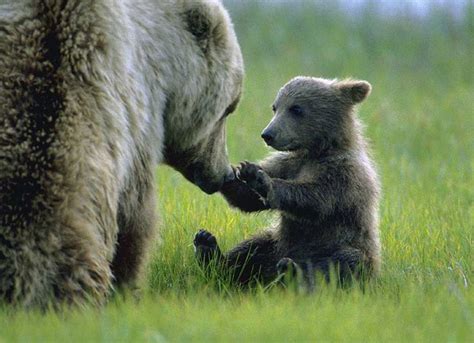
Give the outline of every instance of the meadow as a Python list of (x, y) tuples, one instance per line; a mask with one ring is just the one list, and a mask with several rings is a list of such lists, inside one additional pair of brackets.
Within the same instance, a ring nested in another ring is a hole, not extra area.
[(433, 6), (426, 16), (415, 16), (403, 11), (393, 16), (378, 15), (376, 2), (371, 2), (355, 17), (331, 2), (300, 2), (293, 7), (231, 2), (229, 8), (246, 62), (246, 76), (242, 101), (237, 111), (229, 117), (227, 130), (229, 154), (233, 164), (243, 160), (258, 160), (270, 152), (260, 137), (260, 132), (271, 118), (271, 105), (278, 88), (295, 75), (367, 79), (373, 86), (373, 93), (361, 107), (359, 113), (364, 122), (383, 185), (380, 228), (383, 247), (383, 265), (380, 277), (363, 288), (338, 289), (332, 285), (322, 286), (313, 295), (300, 294), (290, 289), (258, 287), (250, 292), (241, 291), (216, 278), (207, 279), (194, 261), (192, 242), (194, 234), (199, 228), (207, 228), (218, 236), (221, 246), (226, 249), (267, 225), (272, 219), (272, 213), (247, 215), (231, 209), (219, 195), (207, 196), (170, 168), (160, 166), (157, 171), (158, 210), (161, 216), (160, 241), (155, 245), (144, 285), (145, 293), (139, 302), (130, 294), (115, 296), (105, 308), (42, 315), (32, 312), (0, 310), (0, 342), (63, 341), (74, 342), (103, 341), (165, 342), (170, 341), (224, 341), (255, 342), (304, 341), (397, 342), (466, 342), (474, 339), (474, 5), (466, 6), (462, 16), (454, 18), (447, 9)]

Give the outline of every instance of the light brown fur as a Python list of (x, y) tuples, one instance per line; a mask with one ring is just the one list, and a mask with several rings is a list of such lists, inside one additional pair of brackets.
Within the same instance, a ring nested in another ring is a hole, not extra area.
[(154, 168), (160, 161), (173, 166), (208, 193), (215, 192), (231, 173), (225, 146), (225, 115), (236, 107), (240, 93), (243, 69), (240, 51), (229, 17), (219, 2), (208, 0), (194, 1), (34, 0), (11, 0), (0, 4), (0, 301), (27, 307), (45, 307), (62, 303), (81, 304), (88, 298), (97, 304), (103, 302), (114, 284), (121, 286), (134, 285), (141, 274), (149, 243), (155, 234)]
[(217, 256), (225, 268), (231, 271), (237, 281), (246, 284), (257, 279), (267, 282), (275, 279), (278, 273), (285, 273), (288, 269), (301, 270), (309, 282), (317, 270), (329, 278), (331, 265), (338, 267), (340, 280), (361, 276), (361, 272), (368, 276), (375, 275), (380, 267), (380, 248), (378, 226), (379, 181), (373, 163), (369, 157), (367, 148), (354, 107), (369, 95), (371, 88), (367, 82), (348, 80), (342, 81), (305, 77), (297, 77), (290, 81), (279, 91), (273, 106), (275, 116), (261, 135), (268, 144), (279, 151), (257, 164), (245, 162), (235, 169), (240, 178), (226, 183), (221, 191), (230, 204), (246, 212), (274, 210), (279, 212), (279, 223), (274, 227), (239, 244), (226, 254), (221, 254), (214, 236), (206, 231), (201, 231), (196, 235), (195, 242), (197, 257), (204, 263)]

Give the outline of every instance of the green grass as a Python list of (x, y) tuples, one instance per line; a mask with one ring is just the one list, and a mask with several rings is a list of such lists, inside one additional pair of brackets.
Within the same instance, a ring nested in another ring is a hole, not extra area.
[(161, 223), (161, 241), (155, 247), (146, 282), (146, 295), (138, 303), (131, 297), (115, 297), (105, 308), (44, 315), (3, 309), (0, 314), (0, 342), (61, 341), (297, 341), (398, 341), (461, 342), (474, 340), (474, 179), (474, 17), (473, 6), (466, 8), (465, 17), (456, 22), (443, 10), (434, 10), (424, 19), (402, 15), (389, 19), (370, 15), (370, 4), (359, 19), (347, 16), (335, 5), (320, 1), (319, 6), (303, 4), (291, 11), (280, 7), (266, 8), (260, 5), (232, 6), (231, 12), (246, 61), (246, 76), (243, 99), (237, 112), (228, 119), (228, 145), (232, 161), (256, 160), (269, 153), (258, 135), (271, 117), (270, 106), (279, 87), (296, 74), (341, 78), (351, 76), (368, 80), (373, 84), (373, 93), (360, 109), (379, 169), (383, 184), (383, 200), (381, 206), (381, 235), (383, 246), (383, 269), (379, 279), (371, 283), (363, 293), (360, 289), (340, 290), (328, 285), (309, 296), (279, 289), (240, 292), (219, 281), (205, 279), (194, 261), (192, 243), (193, 233), (202, 226), (216, 233), (223, 247), (227, 248), (269, 224), (272, 214), (245, 215), (230, 209), (218, 195), (206, 196), (169, 168), (159, 167), (157, 177)]

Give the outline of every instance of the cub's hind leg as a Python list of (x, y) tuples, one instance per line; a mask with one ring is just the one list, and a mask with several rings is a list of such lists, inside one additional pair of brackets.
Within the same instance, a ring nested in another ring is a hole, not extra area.
[(217, 259), (215, 264), (225, 273), (229, 273), (233, 281), (241, 285), (245, 285), (258, 280), (264, 282), (273, 281), (277, 275), (277, 270), (276, 265), (280, 258), (275, 240), (270, 233), (263, 233), (253, 237), (240, 243), (232, 249), (227, 254), (222, 254), (217, 244), (216, 238), (210, 233), (202, 229), (195, 235), (194, 244), (198, 261), (204, 266), (208, 265), (213, 259)]
[(297, 263), (292, 259), (288, 257), (284, 257), (278, 262), (276, 266), (278, 274), (276, 281), (281, 282), (283, 285), (296, 287), (296, 290), (312, 290), (312, 282), (308, 278), (308, 273), (305, 274), (300, 264)]
[(225, 261), (226, 265), (231, 271), (234, 281), (240, 284), (247, 284), (256, 281), (267, 283), (274, 280), (277, 276), (277, 263), (282, 257), (277, 246), (275, 238), (270, 232), (264, 232), (240, 243), (228, 252), (225, 256)]
[(364, 270), (364, 255), (362, 251), (358, 249), (350, 247), (345, 247), (334, 251), (331, 255), (325, 257), (317, 256), (309, 260), (308, 262), (303, 264), (303, 269), (305, 274), (314, 277), (315, 274), (321, 274), (328, 283), (333, 276), (337, 278), (336, 282), (342, 286), (351, 284), (352, 281), (360, 278)]

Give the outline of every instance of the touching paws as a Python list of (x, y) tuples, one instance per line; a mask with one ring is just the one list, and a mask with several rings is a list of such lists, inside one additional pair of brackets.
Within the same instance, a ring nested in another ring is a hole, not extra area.
[(208, 264), (210, 260), (220, 255), (221, 253), (217, 243), (216, 237), (208, 231), (202, 229), (195, 235), (193, 243), (195, 250), (195, 254), (198, 261), (204, 264)]
[(253, 190), (259, 194), (262, 198), (266, 198), (271, 188), (271, 178), (257, 165), (247, 161), (243, 161), (237, 168), (237, 172), (236, 174), (238, 178), (243, 181)]

